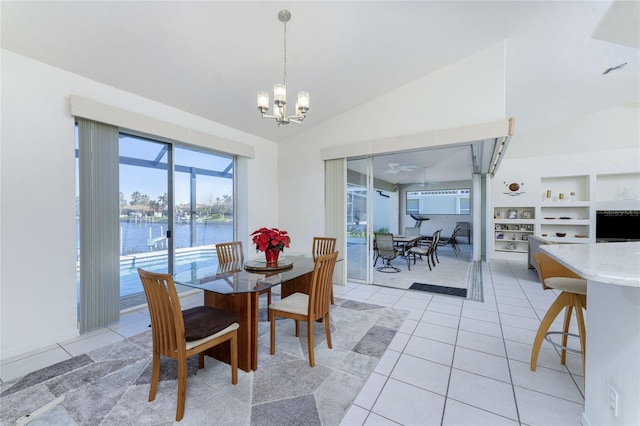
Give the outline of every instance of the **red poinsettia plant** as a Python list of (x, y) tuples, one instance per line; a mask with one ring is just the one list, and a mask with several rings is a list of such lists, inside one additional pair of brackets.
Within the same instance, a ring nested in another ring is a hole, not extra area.
[(283, 251), (285, 247), (289, 248), (290, 238), (287, 231), (276, 229), (278, 228), (264, 228), (264, 227), (255, 231), (251, 234), (253, 243), (256, 244), (256, 249), (260, 251), (265, 251), (268, 249), (275, 249), (279, 251)]

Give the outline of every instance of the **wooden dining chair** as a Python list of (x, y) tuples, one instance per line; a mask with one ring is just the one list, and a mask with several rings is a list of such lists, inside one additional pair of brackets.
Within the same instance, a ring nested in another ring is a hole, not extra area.
[(270, 305), (269, 310), (270, 332), (270, 354), (275, 355), (275, 345), (276, 317), (295, 319), (295, 334), (298, 338), (300, 334), (299, 321), (307, 321), (307, 336), (310, 367), (315, 367), (314, 348), (314, 334), (313, 330), (314, 322), (321, 319), (324, 321), (326, 338), (328, 347), (332, 349), (330, 325), (330, 290), (332, 286), (332, 279), (338, 252), (317, 257), (315, 261), (311, 279), (311, 285), (308, 294), (296, 292)]
[[(236, 241), (232, 242), (216, 243), (216, 249), (219, 265), (223, 265), (221, 269), (230, 269), (229, 265), (231, 264), (235, 265), (244, 263), (244, 253), (242, 243), (242, 241)], [(267, 302), (269, 306), (272, 300), (271, 295), (271, 288), (268, 288), (259, 292), (259, 296), (266, 293), (267, 295)]]
[[(335, 252), (336, 238), (328, 237), (314, 237), (312, 247), (312, 255), (314, 262), (318, 256), (329, 254)], [(333, 286), (332, 284), (330, 298), (331, 304), (335, 304), (333, 292)]]
[(152, 340), (152, 374), (148, 402), (154, 401), (159, 381), (161, 355), (176, 360), (178, 369), (178, 389), (176, 415), (176, 422), (184, 417), (187, 380), (187, 358), (199, 354), (199, 368), (204, 368), (204, 351), (229, 341), (232, 384), (237, 384), (237, 369), (238, 365), (237, 346), (237, 331), (239, 327), (236, 314), (208, 306), (199, 306), (182, 311), (179, 298), (171, 275), (151, 272), (138, 268), (137, 270), (143, 286), (148, 305), (151, 320)]
[(216, 250), (219, 264), (225, 264), (233, 262), (244, 262), (244, 255), (242, 243), (241, 241), (235, 241), (231, 242), (220, 243), (216, 244)]
[[(583, 311), (587, 306), (586, 294), (587, 290), (587, 281), (555, 260), (545, 253), (539, 252), (534, 254), (538, 273), (543, 289), (554, 289), (562, 291), (554, 301), (543, 318), (539, 327), (533, 344), (530, 365), (531, 372), (536, 370), (537, 360), (542, 343), (545, 338), (555, 346), (561, 348), (561, 364), (566, 364), (566, 350), (582, 353), (583, 374), (585, 369), (586, 330)], [(569, 334), (569, 328), (573, 310), (575, 310), (578, 328), (580, 345), (580, 351), (567, 348), (567, 342)], [(548, 331), (555, 319), (563, 310), (565, 310), (563, 332), (552, 332)], [(554, 343), (549, 337), (554, 334), (562, 334), (562, 344)]]

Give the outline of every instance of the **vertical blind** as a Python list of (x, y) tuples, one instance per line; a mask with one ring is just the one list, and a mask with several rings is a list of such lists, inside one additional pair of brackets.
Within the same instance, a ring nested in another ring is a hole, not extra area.
[(117, 127), (84, 119), (78, 117), (79, 145), (79, 179), (80, 225), (79, 229), (80, 237), (80, 287), (79, 326), (81, 333), (97, 329), (118, 321), (120, 308), (119, 281), (119, 173), (119, 132)]
[(325, 160), (325, 233), (329, 236), (336, 237), (336, 247), (340, 252), (339, 256), (345, 260), (336, 264), (334, 275), (334, 283), (345, 285), (346, 283), (346, 217), (347, 213), (346, 206), (346, 161), (344, 158)]

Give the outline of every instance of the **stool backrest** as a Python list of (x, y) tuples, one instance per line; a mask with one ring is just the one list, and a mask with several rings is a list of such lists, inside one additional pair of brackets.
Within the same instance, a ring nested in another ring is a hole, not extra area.
[(537, 269), (540, 281), (544, 290), (550, 289), (544, 284), (546, 279), (553, 277), (561, 277), (582, 279), (582, 277), (570, 270), (548, 255), (541, 252), (533, 254), (537, 264)]

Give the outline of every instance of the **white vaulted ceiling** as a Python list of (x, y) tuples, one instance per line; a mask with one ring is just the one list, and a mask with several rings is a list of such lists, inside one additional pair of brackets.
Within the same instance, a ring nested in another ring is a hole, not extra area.
[[(255, 105), (256, 90), (272, 91), (272, 85), (282, 79), (283, 28), (276, 15), (283, 8), (291, 10), (292, 18), (288, 25), (288, 82), (289, 104), (298, 90), (308, 90), (311, 95), (311, 108), (303, 127), (312, 126), (501, 41), (507, 39), (506, 117), (517, 116), (519, 133), (562, 120), (571, 108), (581, 113), (597, 111), (638, 98), (638, 48), (621, 44), (638, 38), (638, 24), (632, 20), (634, 2), (616, 2), (617, 10), (609, 11), (610, 1), (415, 1), (347, 2), (141, 1), (79, 1), (59, 2), (1, 1), (1, 42), (3, 48), (267, 139), (280, 141), (304, 129), (292, 124), (278, 129), (271, 120), (261, 120)], [(629, 64), (621, 70), (603, 78), (602, 71), (625, 61)]]
[[(381, 1), (371, 2), (339, 1), (261, 2), (229, 1), (75, 1), (61, 2), (1, 1), (1, 41), (3, 48), (106, 84), (163, 103), (247, 133), (278, 142), (492, 45), (505, 40), (505, 117), (515, 117), (517, 134), (532, 132), (555, 125), (572, 116), (578, 117), (640, 99), (639, 58), (640, 30), (638, 1)], [(287, 26), (288, 100), (292, 105), (296, 91), (305, 90), (311, 93), (311, 108), (302, 127), (292, 124), (278, 128), (272, 120), (261, 120), (255, 104), (256, 90), (268, 90), (282, 79), (283, 27), (276, 17), (279, 10), (286, 8), (293, 14)], [(469, 149), (411, 154), (399, 163), (418, 165), (416, 176), (424, 176), (424, 167), (440, 169), (452, 179), (468, 178), (471, 158)], [(603, 76), (603, 70), (627, 61), (626, 67)], [(382, 176), (387, 181), (409, 179), (406, 173)], [(433, 161), (444, 156), (438, 167)]]

